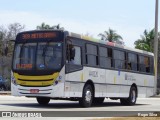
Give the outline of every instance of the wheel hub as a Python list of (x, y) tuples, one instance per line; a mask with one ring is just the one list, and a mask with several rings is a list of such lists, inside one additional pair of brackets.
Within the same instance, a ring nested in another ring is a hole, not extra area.
[(132, 97), (131, 98), (133, 104), (136, 100), (136, 91), (132, 91)]
[(88, 90), (86, 91), (85, 100), (88, 102), (92, 101), (91, 100), (92, 95), (90, 90)]

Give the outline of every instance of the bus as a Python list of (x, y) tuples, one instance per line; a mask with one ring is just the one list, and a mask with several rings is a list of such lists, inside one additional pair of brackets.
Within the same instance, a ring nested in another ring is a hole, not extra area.
[(98, 104), (103, 103), (105, 98), (109, 98), (115, 100), (120, 99), (120, 103), (123, 105), (135, 105), (136, 103), (137, 97), (148, 97), (154, 95), (154, 57), (153, 53), (131, 48), (111, 42), (100, 40), (86, 36), (66, 31), (60, 30), (34, 30), (32, 31), (27, 31), (19, 33), (16, 38), (15, 43), (13, 54), (12, 64), (11, 79), (11, 94), (14, 96), (18, 96), (35, 97), (37, 101), (40, 105), (47, 105), (51, 99), (55, 100), (54, 99), (79, 101), (80, 106), (85, 107), (89, 107), (94, 104)]

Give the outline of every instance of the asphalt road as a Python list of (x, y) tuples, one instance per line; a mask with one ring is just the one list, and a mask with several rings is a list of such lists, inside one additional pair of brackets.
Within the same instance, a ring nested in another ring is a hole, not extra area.
[(0, 98), (0, 111), (7, 111), (24, 112), (28, 111), (31, 112), (39, 112), (43, 114), (41, 115), (48, 117), (48, 116), (53, 117), (89, 117), (102, 117), (129, 116), (143, 116), (148, 114), (149, 116), (158, 114), (159, 117), (160, 109), (160, 98), (140, 98), (137, 100), (137, 104), (134, 106), (122, 106), (119, 101), (120, 100), (115, 100), (105, 99), (104, 103), (100, 105), (95, 105), (89, 108), (81, 108), (78, 103), (79, 102), (56, 100), (51, 100), (48, 106), (40, 106), (37, 102), (35, 98), (17, 97), (1, 95)]

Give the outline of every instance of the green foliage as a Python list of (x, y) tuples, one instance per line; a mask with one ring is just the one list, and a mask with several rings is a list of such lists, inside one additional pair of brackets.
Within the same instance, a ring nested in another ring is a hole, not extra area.
[(120, 44), (124, 44), (122, 40), (124, 39), (118, 34), (117, 34), (115, 30), (109, 28), (108, 31), (104, 31), (104, 33), (99, 33), (101, 34), (97, 35), (101, 37), (101, 40), (103, 40), (111, 42), (115, 42)]
[(135, 41), (134, 45), (135, 43), (135, 48), (143, 50), (150, 52), (154, 52), (153, 51), (154, 46), (153, 48), (154, 41), (154, 37), (155, 33), (153, 28), (151, 31), (144, 30), (144, 31), (143, 35), (139, 36), (142, 37), (136, 41)]
[(44, 22), (39, 26), (37, 26), (37, 30), (47, 30), (52, 29), (57, 30), (55, 29), (60, 30), (64, 30), (64, 28), (59, 26), (61, 25), (60, 24), (52, 26), (49, 25), (44, 23)]

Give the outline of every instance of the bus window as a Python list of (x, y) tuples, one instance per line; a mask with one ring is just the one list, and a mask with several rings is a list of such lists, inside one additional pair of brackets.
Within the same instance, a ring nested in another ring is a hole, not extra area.
[(142, 72), (146, 72), (146, 70), (144, 62), (144, 56), (139, 56), (139, 71)]
[(81, 48), (79, 46), (75, 46), (71, 44), (67, 45), (68, 48), (67, 49), (67, 63), (79, 65), (81, 65)]
[(154, 62), (153, 57), (150, 57), (150, 73), (154, 73)]
[(149, 58), (150, 57), (144, 57), (144, 63), (146, 68), (146, 72), (149, 73), (150, 71)]
[(86, 57), (86, 63), (89, 65), (93, 66), (97, 66), (98, 64), (98, 57), (97, 46), (96, 45), (86, 44), (86, 48), (87, 52)]
[(137, 55), (132, 53), (128, 53), (128, 56), (127, 61), (128, 59), (127, 64), (127, 68), (128, 70), (132, 70), (137, 71)]
[(100, 67), (107, 68), (111, 68), (111, 57), (109, 56), (112, 56), (108, 54), (110, 54), (110, 50), (109, 49), (104, 47), (100, 47), (99, 49), (100, 63)]
[(121, 69), (125, 69), (125, 52), (117, 50), (114, 50), (114, 57), (113, 55), (114, 59), (114, 62), (115, 68)]

